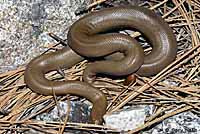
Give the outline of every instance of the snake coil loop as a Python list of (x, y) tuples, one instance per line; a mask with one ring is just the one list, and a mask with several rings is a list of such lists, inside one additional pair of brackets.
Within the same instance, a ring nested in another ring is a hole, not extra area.
[[(84, 97), (91, 101), (93, 105), (91, 116), (93, 122), (98, 124), (102, 122), (102, 118), (106, 111), (107, 102), (105, 96), (102, 92), (91, 85), (97, 73), (101, 73), (116, 76), (127, 75), (135, 72), (142, 76), (148, 76), (157, 74), (159, 72), (172, 62), (176, 58), (177, 46), (176, 41), (172, 31), (168, 25), (162, 18), (148, 9), (136, 6), (132, 6), (130, 7), (124, 7), (110, 8), (88, 14), (77, 21), (71, 26), (68, 35), (68, 45), (71, 47), (65, 47), (62, 49), (55, 52), (42, 55), (32, 60), (28, 65), (25, 71), (25, 82), (34, 92), (45, 95), (53, 95), (52, 89), (56, 95), (61, 95), (72, 94)], [(85, 82), (75, 81), (51, 81), (45, 78), (45, 73), (60, 68), (68, 68), (83, 60), (86, 57), (107, 57), (107, 60), (101, 61), (96, 61), (88, 65), (83, 76)], [(118, 33), (106, 33), (108, 31), (119, 28), (125, 28), (136, 29), (146, 36), (152, 46), (152, 50), (148, 55), (144, 55), (142, 48), (136, 40), (126, 35)], [(113, 60), (111, 55), (118, 55), (114, 53), (123, 53), (123, 57), (118, 60)]]

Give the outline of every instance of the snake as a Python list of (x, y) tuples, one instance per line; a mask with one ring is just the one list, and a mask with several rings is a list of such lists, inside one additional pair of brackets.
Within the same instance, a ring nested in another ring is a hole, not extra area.
[[(30, 61), (26, 68), (24, 76), (25, 78), (25, 82), (31, 90), (39, 94), (46, 95), (62, 95), (71, 94), (83, 97), (91, 101), (93, 105), (91, 113), (91, 121), (96, 124), (101, 124), (103, 120), (103, 116), (106, 112), (107, 102), (106, 97), (103, 92), (93, 86), (92, 83), (98, 74), (102, 74), (114, 76), (123, 76), (135, 73), (141, 76), (152, 76), (158, 73), (175, 60), (177, 51), (177, 43), (172, 30), (162, 17), (158, 15), (154, 12), (146, 8), (137, 6), (123, 6), (121, 7), (112, 7), (89, 13), (79, 19), (70, 26), (67, 35), (67, 46), (54, 52), (50, 52), (39, 56)], [(85, 59), (91, 59), (92, 62), (88, 64), (83, 74), (83, 81), (73, 80), (68, 80), (60, 81), (50, 80), (45, 77), (45, 74), (51, 71), (60, 69), (61, 68), (69, 68), (75, 65)], [(142, 47), (136, 39), (122, 33), (117, 32), (115, 31), (121, 29), (139, 30), (138, 31), (147, 38), (152, 48), (151, 52), (145, 55)], [(98, 57), (103, 58), (103, 60), (99, 60)]]

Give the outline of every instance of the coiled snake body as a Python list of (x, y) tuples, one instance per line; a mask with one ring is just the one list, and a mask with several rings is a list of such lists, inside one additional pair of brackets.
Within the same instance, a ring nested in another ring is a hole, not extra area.
[[(142, 76), (147, 76), (154, 75), (159, 72), (172, 62), (175, 59), (177, 50), (177, 44), (171, 29), (163, 19), (148, 9), (136, 6), (129, 7), (123, 7), (111, 8), (91, 13), (81, 18), (70, 27), (68, 34), (68, 44), (69, 46), (55, 52), (42, 55), (32, 60), (28, 65), (25, 71), (25, 83), (35, 92), (45, 95), (53, 95), (52, 89), (56, 95), (61, 95), (72, 94), (84, 97), (91, 101), (93, 103), (93, 107), (91, 115), (92, 121), (97, 124), (102, 122), (102, 117), (105, 113), (107, 104), (105, 95), (89, 83), (93, 82), (96, 74), (100, 73), (117, 76), (126, 75), (136, 72), (138, 74)], [(75, 81), (51, 81), (45, 78), (45, 73), (62, 68), (68, 68), (83, 60), (84, 58), (107, 57), (107, 60), (100, 61), (96, 61), (88, 65), (85, 70), (83, 76), (85, 82)], [(136, 40), (127, 35), (107, 32), (116, 29), (120, 29), (123, 28), (136, 29), (146, 36), (152, 46), (152, 51), (145, 56), (143, 50)], [(120, 52), (125, 56), (119, 60), (112, 60), (112, 56), (108, 56)]]

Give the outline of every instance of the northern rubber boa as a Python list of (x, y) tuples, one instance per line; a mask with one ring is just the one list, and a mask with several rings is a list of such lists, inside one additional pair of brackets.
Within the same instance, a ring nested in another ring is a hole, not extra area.
[[(163, 19), (152, 11), (148, 9), (136, 6), (131, 6), (129, 7), (124, 7), (110, 8), (88, 14), (81, 18), (72, 25), (68, 33), (68, 44), (70, 47), (65, 47), (58, 51), (42, 55), (32, 60), (28, 65), (25, 71), (25, 82), (34, 92), (45, 95), (53, 95), (53, 89), (56, 96), (57, 95), (61, 95), (72, 94), (84, 97), (91, 101), (93, 105), (91, 116), (93, 122), (98, 124), (102, 122), (102, 117), (105, 113), (107, 104), (105, 95), (100, 91), (89, 84), (93, 81), (97, 73), (101, 73), (115, 76), (128, 75), (135, 72), (142, 76), (147, 76), (154, 75), (159, 72), (172, 62), (176, 58), (177, 46), (176, 41), (172, 31), (168, 25)], [(45, 74), (53, 70), (56, 70), (60, 68), (69, 68), (86, 58), (107, 57), (107, 60), (96, 61), (88, 65), (85, 70), (83, 76), (85, 82), (75, 81), (51, 81), (45, 78)], [(125, 29), (135, 29), (141, 32), (149, 41), (152, 47), (152, 51), (148, 54), (144, 56), (144, 53), (141, 47), (137, 41), (129, 36), (124, 34), (109, 32), (116, 29)], [(113, 56), (118, 56), (120, 52), (124, 55), (117, 60), (113, 60)]]

